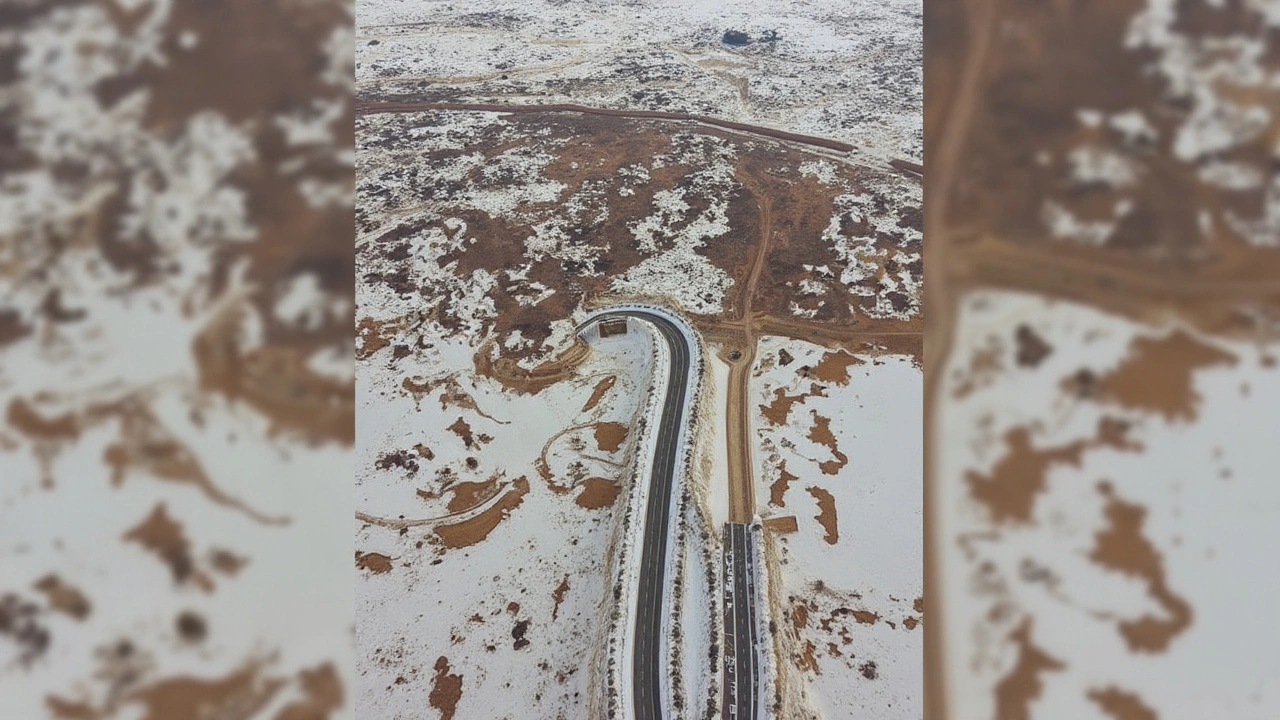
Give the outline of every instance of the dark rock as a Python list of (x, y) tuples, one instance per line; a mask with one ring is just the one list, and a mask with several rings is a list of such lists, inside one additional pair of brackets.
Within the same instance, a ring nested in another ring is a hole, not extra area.
[(1015, 334), (1015, 339), (1017, 347), (1016, 356), (1016, 361), (1019, 366), (1033, 368), (1039, 365), (1052, 351), (1052, 347), (1037, 334), (1029, 325), (1022, 324), (1017, 327)]
[(525, 636), (530, 623), (530, 620), (521, 620), (514, 625), (511, 634), (515, 641), (513, 645), (515, 650), (519, 650), (529, 645), (530, 641)]

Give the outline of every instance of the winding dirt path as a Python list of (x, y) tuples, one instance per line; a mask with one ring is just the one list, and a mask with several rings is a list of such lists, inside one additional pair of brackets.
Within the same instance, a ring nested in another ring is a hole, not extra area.
[(404, 519), (403, 517), (394, 519), (374, 515), (357, 510), (354, 514), (354, 518), (361, 522), (396, 530), (465, 520), (496, 504), (497, 499), (512, 487), (512, 482), (508, 481), (497, 485), (494, 491), (472, 506), (458, 511), (428, 518)]

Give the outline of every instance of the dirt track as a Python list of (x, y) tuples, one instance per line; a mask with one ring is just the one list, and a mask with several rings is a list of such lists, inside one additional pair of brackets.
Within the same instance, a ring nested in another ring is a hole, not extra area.
[(750, 428), (751, 412), (749, 378), (756, 354), (757, 338), (754, 326), (753, 300), (772, 234), (772, 200), (766, 195), (758, 194), (760, 210), (760, 238), (747, 280), (741, 315), (743, 341), (737, 349), (740, 354), (740, 358), (721, 357), (731, 363), (728, 380), (726, 417), (729, 487), (729, 522), (749, 523), (755, 514), (753, 465), (751, 450), (754, 444)]
[(402, 113), (437, 110), (454, 111), (515, 112), (545, 113), (550, 112), (566, 112), (637, 119), (657, 119), (693, 122), (843, 152), (851, 152), (856, 148), (852, 145), (831, 139), (794, 133), (773, 128), (732, 121), (714, 117), (664, 111), (624, 110), (591, 107), (572, 104), (524, 104), (438, 103), (381, 101), (362, 101), (357, 103), (356, 114)]

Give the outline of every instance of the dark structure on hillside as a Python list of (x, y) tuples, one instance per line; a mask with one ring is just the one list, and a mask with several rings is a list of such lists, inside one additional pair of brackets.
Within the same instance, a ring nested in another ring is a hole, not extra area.
[(628, 330), (628, 323), (626, 318), (611, 318), (599, 322), (599, 332), (601, 337), (608, 337), (616, 335), (626, 334)]

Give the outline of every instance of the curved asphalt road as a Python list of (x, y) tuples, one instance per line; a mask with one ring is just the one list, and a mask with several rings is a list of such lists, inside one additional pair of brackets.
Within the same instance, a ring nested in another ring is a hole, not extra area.
[(664, 607), (665, 565), (670, 522), (669, 511), (673, 481), (683, 450), (678, 441), (681, 428), (685, 420), (685, 407), (691, 350), (686, 337), (675, 324), (661, 315), (641, 310), (621, 309), (592, 317), (592, 323), (618, 316), (636, 317), (653, 324), (669, 346), (671, 358), (667, 388), (657, 434), (657, 443), (650, 481), (650, 491), (645, 520), (634, 652), (634, 705), (637, 720), (660, 720), (666, 716), (661, 697), (661, 679), (665, 671), (665, 659), (661, 651)]

